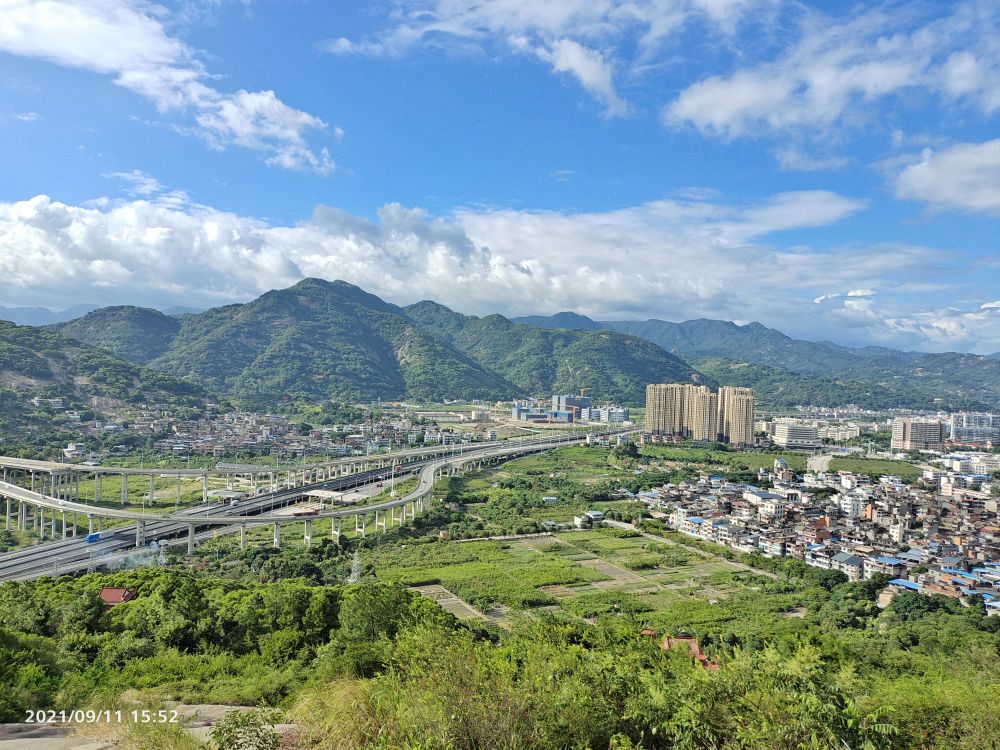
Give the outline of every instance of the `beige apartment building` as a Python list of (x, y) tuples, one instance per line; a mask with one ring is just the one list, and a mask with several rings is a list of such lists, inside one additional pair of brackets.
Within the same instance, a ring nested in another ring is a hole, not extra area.
[(935, 450), (940, 451), (944, 449), (944, 442), (948, 434), (948, 429), (943, 421), (935, 419), (922, 419), (905, 417), (894, 419), (892, 423), (891, 444), (891, 449), (904, 451), (919, 450)]
[(716, 394), (708, 387), (689, 384), (651, 384), (647, 386), (646, 411), (646, 433), (656, 438), (674, 438), (704, 441), (721, 441), (738, 445), (753, 445), (753, 426), (755, 414), (755, 399), (752, 389), (724, 387)]
[(719, 433), (724, 442), (736, 445), (754, 445), (753, 427), (756, 414), (756, 401), (754, 392), (751, 388), (722, 386), (719, 391)]

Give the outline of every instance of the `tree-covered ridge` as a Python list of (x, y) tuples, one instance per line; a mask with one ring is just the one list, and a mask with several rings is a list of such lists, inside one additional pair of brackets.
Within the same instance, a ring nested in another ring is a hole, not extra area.
[[(933, 403), (933, 408), (1000, 408), (1000, 359), (995, 355), (908, 352), (885, 347), (847, 347), (824, 341), (816, 342), (796, 339), (756, 322), (743, 325), (724, 320), (696, 319), (678, 323), (653, 319), (642, 321), (597, 321), (572, 313), (560, 313), (554, 316), (530, 316), (519, 320), (547, 329), (569, 325), (576, 328), (600, 328), (618, 331), (646, 339), (694, 364), (708, 361), (717, 372), (707, 373), (723, 382), (759, 388), (770, 405), (803, 404), (831, 405), (868, 403), (872, 391), (885, 394), (886, 401), (872, 404), (878, 407), (897, 406), (922, 409)], [(768, 369), (748, 370), (743, 364), (759, 366)], [(803, 400), (791, 400), (797, 392)]]
[(268, 408), (286, 398), (350, 401), (365, 399), (410, 397), (416, 399), (510, 397), (518, 393), (518, 388), (461, 353), (444, 340), (425, 332), (397, 308), (350, 284), (307, 279), (288, 289), (272, 291), (245, 305), (232, 305), (181, 318), (181, 330), (166, 353), (150, 364), (154, 367), (196, 379), (211, 389), (232, 395), (247, 404)]
[(525, 391), (537, 394), (572, 392), (584, 387), (594, 398), (618, 400), (633, 404), (643, 403), (646, 384), (653, 382), (711, 382), (686, 363), (647, 341), (611, 331), (551, 330), (516, 323), (500, 315), (492, 315), (481, 318), (462, 315), (436, 303), (425, 301), (405, 308), (408, 315), (423, 326), (454, 343), (461, 350), (485, 366), (500, 373)]
[(104, 349), (128, 361), (145, 364), (166, 352), (182, 326), (179, 320), (154, 309), (131, 306), (115, 306), (100, 308), (70, 322), (54, 325), (54, 329), (67, 336), (90, 345)]
[[(937, 409), (943, 407), (938, 392), (925, 386), (908, 387), (900, 383), (881, 385), (866, 381), (841, 377), (832, 372), (826, 377), (791, 372), (777, 367), (716, 357), (691, 357), (689, 361), (702, 372), (724, 385), (749, 387), (754, 389), (760, 405), (767, 407), (792, 407), (798, 405), (812, 405), (835, 406), (853, 404), (869, 409), (902, 408)], [(949, 408), (974, 408), (985, 405), (980, 399), (956, 399), (949, 401)]]
[(201, 407), (206, 395), (204, 389), (194, 383), (123, 360), (105, 351), (81, 343), (49, 330), (0, 321), (0, 387), (14, 400), (26, 402), (33, 396), (64, 399), (67, 405), (89, 407), (95, 397), (124, 405), (152, 401), (178, 407)]

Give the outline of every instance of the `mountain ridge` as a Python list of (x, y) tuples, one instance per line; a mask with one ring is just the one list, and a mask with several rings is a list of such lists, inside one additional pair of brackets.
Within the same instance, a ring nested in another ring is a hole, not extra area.
[[(676, 323), (654, 319), (642, 321), (595, 321), (585, 318), (605, 329), (628, 333), (648, 340), (694, 364), (710, 361), (708, 373), (722, 382), (735, 371), (733, 366), (742, 363), (768, 367), (765, 379), (774, 383), (775, 368), (789, 372), (789, 382), (796, 381), (793, 392), (806, 386), (800, 375), (823, 381), (809, 384), (805, 391), (820, 392), (824, 381), (832, 392), (843, 393), (843, 382), (853, 382), (885, 389), (889, 395), (886, 401), (913, 408), (1000, 408), (1000, 357), (952, 352), (936, 353), (911, 352), (878, 346), (850, 347), (826, 341), (817, 342), (795, 339), (755, 321), (744, 325), (729, 321), (701, 318)], [(529, 316), (538, 325), (555, 325), (565, 318), (566, 312), (553, 316)], [(756, 386), (741, 375), (737, 384)], [(910, 391), (909, 399), (900, 391)]]

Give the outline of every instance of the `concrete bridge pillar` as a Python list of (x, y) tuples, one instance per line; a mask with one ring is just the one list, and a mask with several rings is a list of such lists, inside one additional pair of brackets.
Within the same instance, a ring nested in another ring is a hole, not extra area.
[(209, 492), (208, 483), (208, 475), (206, 472), (203, 476), (203, 488), (202, 503), (207, 505), (208, 499), (208, 490)]
[(27, 507), (24, 502), (20, 502), (19, 505), (18, 521), (19, 529), (23, 532), (27, 530)]
[(137, 523), (136, 530), (136, 548), (139, 549), (143, 548), (145, 545), (145, 521), (141, 521)]
[(188, 555), (193, 555), (195, 550), (195, 524), (188, 524), (188, 534), (187, 547)]
[(304, 523), (304, 543), (306, 547), (310, 547), (312, 540), (312, 521), (307, 519)]
[[(62, 538), (63, 540), (67, 539), (68, 531), (66, 521), (66, 514), (64, 511), (61, 513), (62, 531)], [(56, 530), (53, 528), (53, 532)]]
[(342, 533), (342, 525), (343, 521), (342, 517), (337, 517), (331, 520), (331, 539), (335, 539), (339, 541), (340, 537)]
[(279, 522), (275, 522), (273, 525), (273, 546), (275, 549), (279, 549), (281, 544), (281, 528)]
[(88, 514), (88, 535), (94, 533), (94, 517), (92, 514)]
[(240, 549), (243, 550), (246, 548), (247, 536), (247, 528), (246, 524), (241, 524), (240, 529)]
[(149, 488), (149, 492), (148, 503), (151, 508), (155, 504), (155, 492), (156, 488), (155, 483), (155, 474), (150, 473), (149, 481), (150, 479)]
[(121, 481), (120, 496), (121, 506), (124, 508), (128, 501), (128, 475), (122, 472), (121, 477)]
[(6, 500), (6, 514), (5, 529), (9, 531), (11, 527), (12, 507), (12, 500), (9, 496)]
[(40, 541), (44, 541), (46, 537), (46, 523), (44, 517), (44, 508), (40, 507), (35, 509), (34, 518), (34, 529), (38, 532)]

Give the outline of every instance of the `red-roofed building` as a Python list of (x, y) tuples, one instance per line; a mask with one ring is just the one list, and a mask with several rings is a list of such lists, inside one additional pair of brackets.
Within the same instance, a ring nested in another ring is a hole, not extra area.
[(100, 592), (100, 597), (106, 606), (112, 607), (131, 600), (135, 598), (136, 594), (123, 587), (103, 587)]

